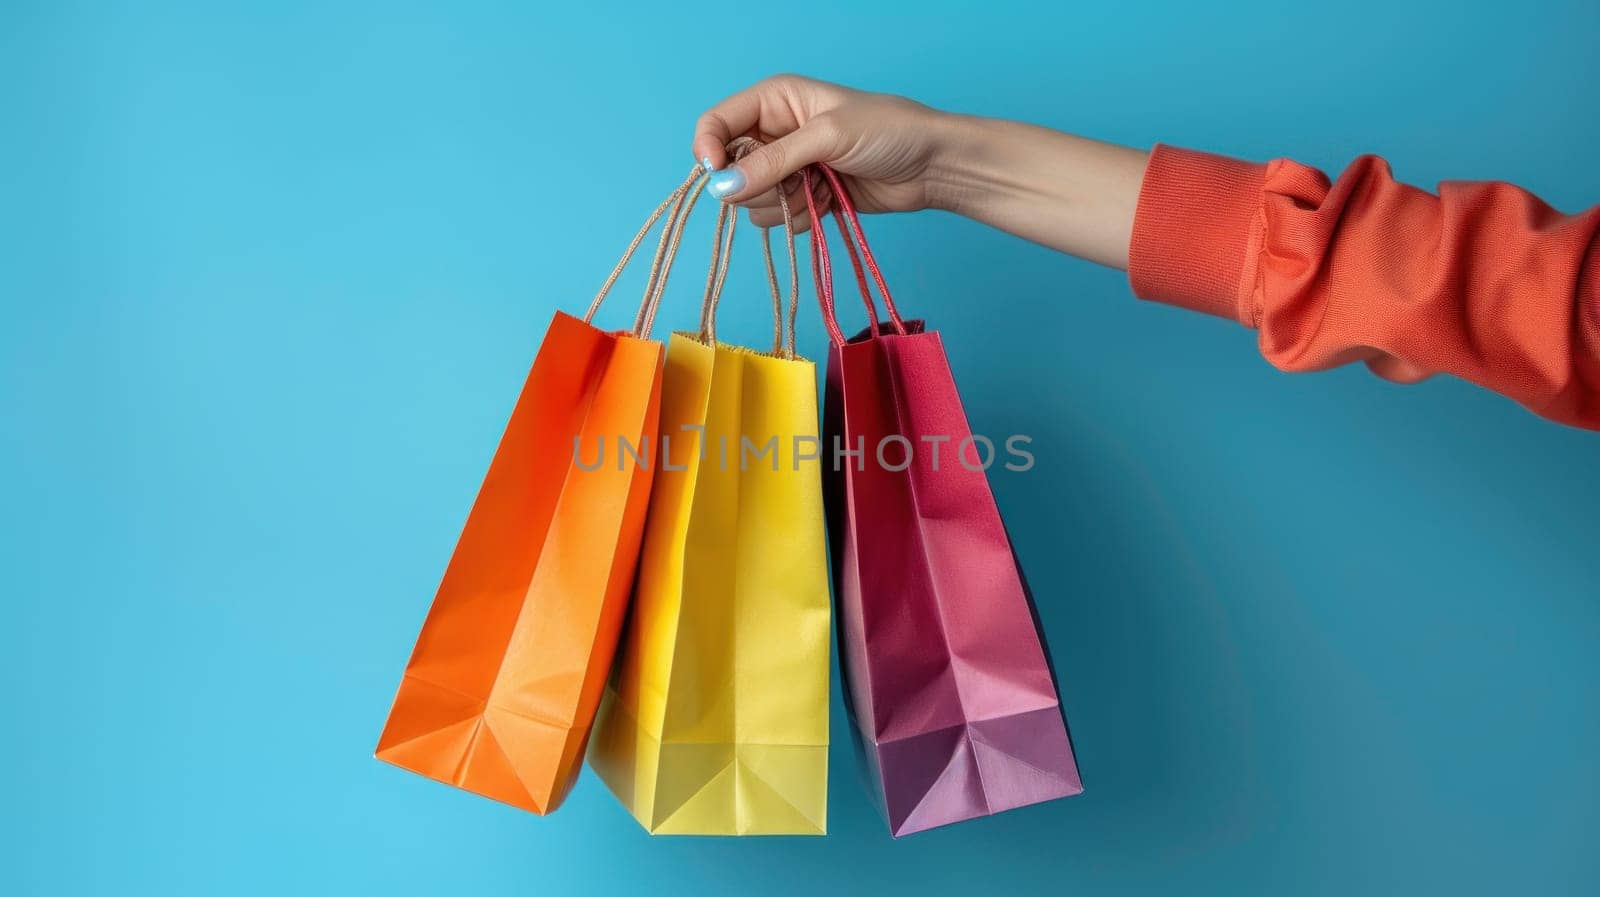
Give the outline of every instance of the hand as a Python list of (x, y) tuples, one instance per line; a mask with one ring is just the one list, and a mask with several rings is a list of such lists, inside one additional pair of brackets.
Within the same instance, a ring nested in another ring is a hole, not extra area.
[[(750, 207), (751, 221), (764, 228), (782, 224), (775, 187), (785, 190), (798, 230), (810, 225), (801, 186), (792, 175), (808, 164), (824, 161), (841, 173), (859, 211), (882, 212), (939, 208), (969, 217), (1026, 239), (1109, 266), (1124, 268), (1148, 153), (1021, 123), (944, 113), (900, 97), (864, 92), (792, 75), (778, 75), (727, 98), (700, 117), (692, 146), (696, 158), (719, 170), (707, 190), (716, 198)], [(768, 144), (727, 167), (726, 142), (747, 135)], [(831, 198), (822, 186), (817, 194), (824, 210)]]
[[(692, 146), (696, 158), (719, 170), (729, 162), (724, 147), (734, 137), (749, 136), (768, 144), (746, 155), (711, 185), (712, 196), (749, 207), (752, 222), (765, 228), (783, 223), (774, 188), (783, 184), (799, 230), (810, 222), (798, 177), (783, 183), (805, 165), (825, 161), (841, 174), (861, 212), (911, 211), (937, 205), (936, 169), (953, 130), (953, 117), (904, 98), (860, 91), (792, 75), (769, 78), (720, 102), (699, 118)], [(825, 187), (817, 192), (825, 207), (829, 199)]]

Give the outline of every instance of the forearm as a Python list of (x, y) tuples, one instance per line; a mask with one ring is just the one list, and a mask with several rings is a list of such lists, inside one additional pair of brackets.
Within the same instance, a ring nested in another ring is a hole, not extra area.
[(928, 169), (930, 204), (1060, 251), (1119, 269), (1128, 268), (1128, 249), (1148, 152), (1096, 141), (1022, 123), (960, 115), (939, 116), (938, 149)]
[[(707, 191), (722, 200), (751, 206), (751, 221), (766, 228), (785, 223), (776, 189), (807, 164), (826, 163), (847, 177), (856, 206), (863, 212), (903, 212), (932, 207), (949, 210), (1054, 249), (1127, 271), (1132, 289), (1141, 297), (1233, 319), (1258, 330), (1261, 350), (1275, 366), (1308, 371), (1361, 360), (1383, 377), (1409, 382), (1442, 371), (1482, 384), (1558, 421), (1600, 429), (1600, 207), (1566, 216), (1508, 183), (1446, 183), (1437, 196), (1394, 181), (1380, 159), (1360, 159), (1335, 182), (1313, 168), (1282, 159), (1263, 165), (1164, 146), (1149, 153), (1019, 123), (943, 113), (904, 98), (868, 93), (793, 76), (779, 76), (736, 94), (702, 115), (694, 142), (695, 155), (711, 170)], [(727, 166), (727, 141), (752, 130), (778, 139)]]

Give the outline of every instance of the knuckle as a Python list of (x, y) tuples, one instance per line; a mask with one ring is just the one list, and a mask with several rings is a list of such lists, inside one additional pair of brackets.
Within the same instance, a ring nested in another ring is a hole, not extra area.
[(727, 127), (726, 122), (722, 115), (715, 111), (707, 111), (700, 116), (696, 124), (696, 131), (701, 134), (714, 133), (720, 130), (725, 131)]
[(752, 155), (760, 174), (765, 178), (775, 178), (784, 171), (788, 155), (786, 148), (780, 143), (774, 143), (766, 146)]
[(781, 90), (792, 90), (809, 83), (809, 79), (793, 73), (784, 72), (770, 76), (762, 83)]
[(824, 111), (811, 118), (807, 123), (822, 142), (831, 146), (837, 144), (843, 137), (845, 133), (845, 126), (838, 113), (831, 111)]

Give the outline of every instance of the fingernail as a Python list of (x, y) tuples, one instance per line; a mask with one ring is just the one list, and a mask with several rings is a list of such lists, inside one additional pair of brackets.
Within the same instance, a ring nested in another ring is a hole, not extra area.
[(709, 175), (706, 190), (713, 198), (722, 199), (735, 193), (744, 188), (746, 184), (746, 179), (742, 172), (734, 165), (728, 168), (713, 172)]
[(702, 168), (707, 172), (713, 171), (713, 165), (709, 156), (703, 156), (700, 160)]

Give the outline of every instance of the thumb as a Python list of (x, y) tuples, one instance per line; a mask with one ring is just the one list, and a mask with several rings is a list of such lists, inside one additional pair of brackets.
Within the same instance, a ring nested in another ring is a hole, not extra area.
[(754, 150), (728, 168), (712, 174), (706, 190), (713, 196), (729, 203), (743, 203), (776, 188), (784, 179), (811, 163), (832, 161), (840, 152), (841, 133), (826, 114), (810, 120), (788, 135)]

